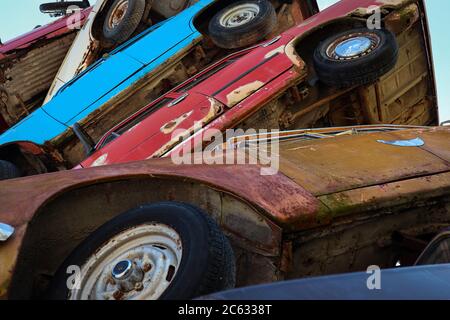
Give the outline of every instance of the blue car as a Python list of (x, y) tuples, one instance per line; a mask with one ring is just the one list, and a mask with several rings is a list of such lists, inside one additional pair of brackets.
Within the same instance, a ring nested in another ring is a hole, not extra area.
[[(239, 1), (219, 0), (201, 0), (176, 15), (154, 25), (106, 55), (63, 86), (51, 100), (0, 136), (0, 180), (55, 170), (48, 163), (48, 154), (52, 153), (45, 147), (59, 145), (54, 139), (68, 133), (73, 125), (94, 114), (102, 113), (111, 106), (111, 101), (121, 100), (131, 87), (137, 87), (150, 75), (157, 73), (173, 59), (181, 59), (185, 53), (202, 39), (202, 34), (206, 34), (217, 47), (229, 49), (244, 47), (262, 40), (272, 33), (277, 26), (275, 6), (268, 0), (243, 0)], [(37, 159), (32, 165), (27, 157), (23, 157), (24, 153), (33, 154), (33, 159), (39, 154), (46, 154), (44, 158)], [(271, 1), (278, 4), (284, 1)], [(39, 170), (44, 166), (47, 170)]]

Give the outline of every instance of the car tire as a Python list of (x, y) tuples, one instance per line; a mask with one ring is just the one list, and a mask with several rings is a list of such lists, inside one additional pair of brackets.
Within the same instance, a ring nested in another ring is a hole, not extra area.
[(18, 167), (12, 163), (8, 161), (0, 160), (0, 181), (5, 180), (17, 178), (19, 178), (21, 175), (20, 171)]
[(393, 69), (398, 59), (399, 48), (394, 34), (390, 31), (386, 29), (379, 29), (371, 30), (364, 28), (360, 28), (343, 32), (332, 36), (319, 44), (314, 53), (314, 67), (317, 75), (321, 82), (327, 85), (342, 88), (373, 83), (380, 77)]
[[(49, 299), (64, 300), (71, 297), (67, 284), (68, 278), (67, 270), (71, 266), (83, 266), (81, 270), (86, 270), (87, 266), (91, 266), (90, 261), (94, 257), (100, 261), (107, 244), (113, 243), (118, 246), (122, 244), (117, 238), (133, 229), (134, 235), (134, 246), (130, 243), (122, 242), (134, 249), (135, 257), (139, 256), (138, 251), (145, 250), (152, 243), (154, 247), (162, 244), (162, 239), (157, 243), (137, 236), (139, 228), (151, 228), (160, 226), (161, 234), (167, 230), (161, 226), (165, 226), (179, 237), (178, 246), (182, 247), (182, 255), (177, 268), (171, 270), (176, 270), (170, 284), (164, 282), (167, 287), (160, 287), (155, 290), (165, 290), (156, 298), (164, 300), (187, 299), (235, 287), (235, 259), (230, 243), (213, 219), (194, 206), (176, 202), (162, 202), (162, 203), (143, 205), (118, 216), (102, 226), (94, 232), (75, 249), (61, 266), (52, 281), (50, 288)], [(112, 271), (117, 259), (121, 260), (116, 251), (113, 255), (115, 258), (111, 260), (103, 260), (104, 266), (109, 266)], [(81, 290), (91, 291), (82, 286), (86, 283), (92, 283), (90, 276), (86, 273), (81, 279)], [(162, 283), (159, 278), (151, 278), (146, 282), (145, 277), (142, 283)], [(171, 248), (168, 244), (165, 252), (169, 258), (161, 259), (169, 262)], [(139, 294), (145, 294), (150, 288), (144, 287)], [(154, 267), (150, 270), (159, 270), (155, 262), (150, 263)], [(94, 277), (96, 283), (102, 283), (98, 278)], [(139, 261), (134, 261), (133, 265), (139, 265)], [(119, 298), (128, 299), (133, 299), (129, 296)], [(83, 299), (81, 294), (77, 294), (79, 299)], [(104, 275), (106, 267), (100, 272)]]
[[(219, 47), (227, 49), (232, 49), (245, 47), (256, 43), (262, 40), (275, 30), (277, 23), (277, 18), (275, 9), (271, 3), (267, 0), (247, 0), (243, 1), (239, 1), (228, 6), (220, 11), (210, 20), (208, 30), (208, 35), (215, 44)], [(243, 21), (239, 21), (237, 14), (244, 15)]]
[(119, 45), (128, 40), (138, 28), (143, 18), (146, 5), (146, 0), (115, 0), (106, 14), (103, 24), (103, 41), (107, 44)]
[(65, 12), (69, 7), (73, 6), (76, 6), (82, 9), (88, 8), (90, 6), (89, 1), (66, 1), (64, 2), (53, 2), (45, 3), (41, 4), (39, 8), (42, 13), (46, 13)]

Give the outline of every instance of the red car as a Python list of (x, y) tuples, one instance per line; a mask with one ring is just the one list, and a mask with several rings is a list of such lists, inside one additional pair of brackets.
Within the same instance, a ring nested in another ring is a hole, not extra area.
[[(76, 29), (70, 27), (72, 16), (66, 16), (47, 25), (38, 27), (23, 35), (0, 45), (0, 134), (16, 123), (36, 108), (40, 106), (48, 90), (76, 35)], [(77, 26), (82, 26), (86, 20), (91, 8), (82, 11), (77, 18)]]
[[(420, 1), (413, 4), (404, 1), (383, 18), (384, 28), (371, 30), (361, 25), (361, 20), (354, 18), (335, 18), (344, 12), (352, 13), (355, 7), (370, 6), (372, 1), (342, 1), (264, 44), (230, 55), (167, 93), (107, 132), (94, 147), (85, 134), (76, 130), (91, 156), (81, 163), (81, 167), (88, 167), (133, 161), (169, 155), (182, 139), (191, 138), (199, 122), (203, 129), (217, 129), (221, 131), (231, 128), (245, 129), (252, 128), (291, 130), (302, 128), (384, 123), (389, 124), (424, 125), (438, 125), (437, 102), (429, 97), (435, 97), (432, 66), (426, 29), (420, 27), (427, 21), (421, 20), (424, 4)], [(399, 21), (400, 16), (410, 18)]]

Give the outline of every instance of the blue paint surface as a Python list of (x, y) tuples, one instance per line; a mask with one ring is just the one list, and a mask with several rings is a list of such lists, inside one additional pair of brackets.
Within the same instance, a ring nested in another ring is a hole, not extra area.
[(105, 58), (101, 59), (63, 87), (52, 100), (0, 136), (0, 145), (17, 141), (29, 141), (38, 144), (43, 144), (61, 134), (75, 123), (83, 119), (106, 103), (160, 66), (171, 57), (190, 46), (195, 39), (202, 36), (194, 27), (192, 21), (200, 10), (215, 0), (202, 0), (176, 16), (150, 28), (122, 45)]

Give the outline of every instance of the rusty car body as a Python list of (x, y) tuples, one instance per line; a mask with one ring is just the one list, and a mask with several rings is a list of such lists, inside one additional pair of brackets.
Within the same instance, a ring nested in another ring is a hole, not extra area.
[[(222, 129), (227, 128), (265, 128), (287, 130), (303, 128), (365, 124), (437, 125), (439, 120), (430, 43), (426, 17), (422, 1), (352, 1), (344, 0), (304, 21), (295, 27), (254, 50), (218, 73), (226, 75), (229, 80), (237, 80), (216, 95), (211, 94), (211, 103), (204, 105), (206, 128)], [(380, 5), (384, 26), (395, 34), (400, 49), (397, 63), (392, 70), (372, 84), (342, 89), (323, 85), (317, 80), (311, 59), (313, 50), (327, 35), (365, 23), (373, 5)], [(168, 82), (170, 88), (184, 81), (202, 68), (197, 66), (216, 50), (197, 49), (205, 47), (205, 42), (182, 59), (190, 62), (191, 68), (187, 69), (185, 64), (167, 64), (167, 73), (159, 74), (151, 73), (151, 81), (142, 86), (135, 84), (128, 92), (105, 103), (99, 110), (78, 122), (94, 141), (99, 141), (106, 132), (156, 98)], [(71, 168), (85, 159), (83, 145), (75, 138), (72, 129), (67, 129), (64, 133), (42, 146), (34, 146), (33, 153), (6, 136), (1, 159), (22, 164), (23, 175), (48, 172), (64, 168)], [(160, 128), (175, 122), (189, 134), (193, 131), (189, 124), (202, 115), (192, 113), (192, 119), (181, 121), (180, 116), (189, 115), (189, 103), (177, 105), (186, 112), (174, 112), (172, 119), (167, 111), (164, 115), (165, 123), (158, 123)], [(171, 130), (165, 130), (167, 135), (162, 138), (165, 142), (158, 156), (170, 150), (177, 142), (171, 140)], [(219, 89), (220, 83), (213, 73), (208, 84)], [(255, 65), (252, 54), (261, 59), (268, 58), (267, 64)], [(271, 75), (269, 66), (272, 59), (277, 60), (277, 71)], [(259, 75), (267, 77), (260, 82)]]
[[(25, 34), (0, 45), (0, 134), (11, 127), (42, 105), (46, 94), (76, 35), (77, 31), (69, 26), (73, 16), (69, 15), (44, 26), (40, 26)], [(90, 8), (77, 13), (78, 25), (82, 27), (89, 13)]]
[[(429, 240), (440, 231), (450, 226), (450, 127), (361, 126), (346, 128), (313, 129), (275, 134), (280, 140), (277, 156), (279, 160), (279, 172), (272, 175), (261, 175), (262, 164), (174, 165), (169, 158), (61, 172), (0, 182), (0, 223), (15, 227), (15, 233), (7, 240), (0, 243), (0, 298), (25, 298), (40, 297), (64, 259), (76, 246), (101, 225), (123, 212), (146, 203), (173, 201), (188, 203), (202, 209), (215, 220), (231, 241), (235, 253), (238, 286), (273, 282), (281, 280), (365, 270), (369, 265), (377, 265), (383, 268), (412, 265)], [(409, 142), (413, 138), (424, 143), (399, 146), (392, 141)], [(237, 148), (242, 152), (249, 155), (249, 149)], [(233, 147), (226, 152), (235, 152)]]

